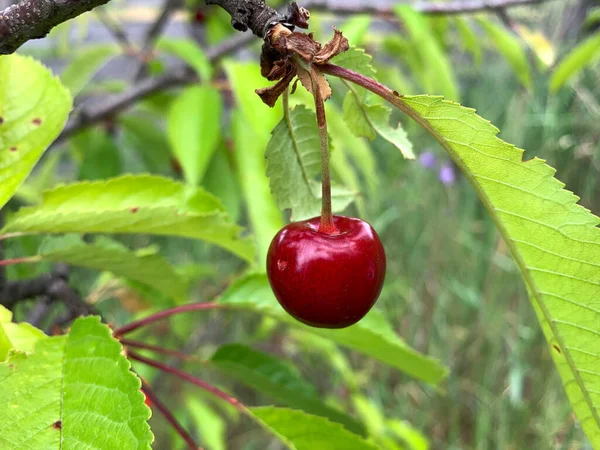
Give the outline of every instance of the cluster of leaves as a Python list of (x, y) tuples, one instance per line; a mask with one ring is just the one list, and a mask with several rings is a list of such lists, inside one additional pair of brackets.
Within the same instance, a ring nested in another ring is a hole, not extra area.
[[(217, 301), (222, 308), (257, 313), (291, 326), (332, 350), (333, 342), (374, 358), (421, 381), (436, 385), (447, 375), (442, 365), (407, 346), (377, 310), (349, 330), (315, 330), (292, 321), (276, 303), (261, 267), (270, 240), (283, 223), (280, 209), (290, 209), (295, 220), (318, 213), (318, 138), (310, 98), (299, 90), (290, 103), (267, 111), (253, 91), (265, 83), (256, 65), (228, 61), (223, 65), (238, 107), (231, 114), (230, 137), (221, 132), (222, 98), (212, 84), (215, 75), (203, 52), (187, 41), (162, 40), (159, 50), (177, 55), (197, 71), (202, 82), (177, 94), (168, 104), (166, 140), (156, 129), (157, 115), (165, 99), (157, 98), (143, 104), (139, 111), (118, 118), (130, 143), (145, 150), (135, 155), (122, 155), (103, 130), (89, 130), (73, 138), (72, 151), (81, 156), (79, 177), (88, 181), (71, 182), (42, 193), (59, 161), (50, 154), (43, 169), (23, 183), (48, 146), (58, 136), (71, 107), (71, 98), (84, 88), (96, 69), (118, 50), (104, 46), (77, 59), (61, 78), (71, 94), (37, 62), (18, 56), (0, 58), (0, 208), (13, 196), (32, 204), (9, 216), (0, 237), (59, 234), (64, 236), (44, 238), (31, 261), (58, 261), (110, 273), (143, 286), (144, 291), (167, 298), (167, 305), (187, 302), (189, 280), (182, 268), (167, 261), (153, 246), (132, 250), (107, 235), (83, 241), (82, 234), (176, 236), (217, 245), (248, 263), (253, 272), (237, 279)], [(435, 96), (392, 97), (385, 99), (417, 121), (438, 140), (473, 185), (508, 244), (520, 268), (572, 404), (592, 444), (600, 445), (596, 357), (600, 352), (594, 299), (598, 297), (598, 219), (576, 204), (576, 199), (552, 177), (553, 171), (540, 160), (522, 161), (522, 152), (495, 137), (497, 130), (470, 110)], [(76, 320), (67, 336), (49, 337), (25, 324), (13, 324), (9, 312), (1, 310), (0, 321), (0, 409), (7, 425), (0, 432), (2, 448), (22, 448), (26, 441), (45, 447), (73, 446), (78, 442), (105, 448), (146, 448), (152, 440), (140, 386), (110, 329), (94, 318)], [(399, 442), (410, 448), (423, 448), (424, 439), (402, 422), (385, 420), (385, 431), (376, 430), (323, 400), (290, 364), (239, 343), (220, 346), (206, 364), (293, 409), (272, 407), (244, 408), (243, 412), (292, 448), (330, 448), (333, 441), (342, 449), (399, 448)], [(346, 80), (348, 91), (340, 103), (327, 102), (332, 146), (332, 166), (340, 187), (334, 191), (334, 209), (342, 212), (353, 200), (361, 210), (360, 192), (376, 190), (375, 158), (364, 140), (379, 136), (410, 158), (415, 157), (406, 133), (380, 98)], [(450, 65), (436, 36), (446, 25), (399, 6), (395, 13), (407, 28), (407, 39), (387, 37), (386, 47), (400, 50), (406, 64), (423, 72), (421, 88), (457, 99), (458, 93)], [(510, 63), (523, 86), (530, 83), (528, 62), (520, 43), (504, 29), (483, 17), (476, 20)], [(376, 78), (370, 57), (354, 47), (331, 62)], [(552, 86), (559, 87), (596, 49), (586, 43), (556, 70)], [(476, 60), (481, 56), (479, 42), (466, 19), (451, 20)], [(170, 179), (169, 148), (180, 165), (185, 183)], [(382, 73), (401, 92), (413, 91), (398, 74)], [(252, 236), (244, 236), (238, 224), (243, 204)], [(355, 410), (368, 409), (368, 401), (356, 395)], [(120, 175), (122, 166), (139, 174)], [(228, 152), (226, 142), (231, 140), (237, 151)], [(106, 436), (107, 423), (115, 432)], [(101, 165), (103, 173), (89, 169)], [(89, 396), (81, 396), (82, 385)]]

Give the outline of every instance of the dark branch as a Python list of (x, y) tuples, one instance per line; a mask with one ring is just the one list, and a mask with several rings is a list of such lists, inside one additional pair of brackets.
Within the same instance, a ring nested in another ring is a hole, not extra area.
[(0, 13), (0, 54), (9, 54), (13, 53), (28, 40), (42, 38), (46, 36), (51, 29), (60, 24), (106, 3), (111, 0), (25, 0), (20, 3), (10, 6)]
[(134, 81), (139, 81), (145, 75), (146, 69), (146, 62), (152, 52), (156, 39), (161, 35), (169, 21), (171, 16), (181, 2), (180, 0), (165, 0), (165, 2), (161, 12), (157, 18), (147, 30), (140, 52), (140, 60), (137, 68), (135, 72)]
[(220, 6), (228, 12), (231, 17), (231, 23), (234, 28), (239, 31), (245, 31), (249, 29), (257, 36), (263, 39), (268, 28), (273, 22), (278, 22), (284, 20), (284, 16), (280, 15), (276, 10), (266, 5), (264, 0), (206, 0), (206, 4), (210, 5), (212, 4)]
[[(136, 84), (128, 91), (110, 96), (103, 101), (88, 108), (84, 108), (73, 114), (57, 141), (61, 141), (70, 136), (82, 128), (109, 118), (128, 108), (141, 99), (160, 91), (193, 83), (198, 81), (197, 76), (193, 70), (186, 68), (177, 68), (157, 78), (146, 79)], [(250, 33), (236, 35), (224, 41), (206, 52), (208, 59), (213, 62), (234, 51), (249, 44), (254, 39)]]

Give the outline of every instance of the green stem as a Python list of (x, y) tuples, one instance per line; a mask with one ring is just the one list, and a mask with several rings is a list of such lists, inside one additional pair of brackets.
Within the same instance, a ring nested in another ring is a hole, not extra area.
[(311, 67), (310, 74), (315, 105), (320, 142), (321, 163), (322, 177), (322, 203), (321, 220), (319, 228), (320, 232), (328, 234), (336, 234), (338, 231), (333, 221), (331, 193), (330, 159), (328, 133), (324, 102), (320, 88), (317, 80), (317, 76)]

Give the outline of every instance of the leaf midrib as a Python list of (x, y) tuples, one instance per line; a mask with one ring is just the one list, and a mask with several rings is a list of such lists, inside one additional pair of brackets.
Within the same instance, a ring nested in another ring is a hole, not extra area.
[(310, 186), (311, 184), (311, 180), (307, 173), (303, 162), (300, 154), (300, 150), (296, 141), (296, 137), (291, 120), (290, 114), (289, 103), (289, 94), (287, 90), (283, 93), (283, 107), (284, 117), (288, 131), (290, 135), (293, 147), (297, 159), (301, 170), (302, 176), (306, 183), (309, 192), (314, 196), (314, 195)]

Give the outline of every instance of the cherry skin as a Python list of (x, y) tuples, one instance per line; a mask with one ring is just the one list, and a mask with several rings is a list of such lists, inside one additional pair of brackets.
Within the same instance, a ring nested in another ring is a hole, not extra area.
[(320, 217), (298, 222), (291, 223), (278, 232), (270, 246), (267, 257), (267, 273), (272, 288), (280, 304), (291, 316), (308, 325), (321, 328), (344, 328), (356, 323), (365, 316), (375, 303), (381, 291), (385, 276), (386, 266), (385, 252), (378, 235), (368, 223), (359, 219), (341, 216), (332, 216), (336, 230), (330, 233), (319, 231)]

